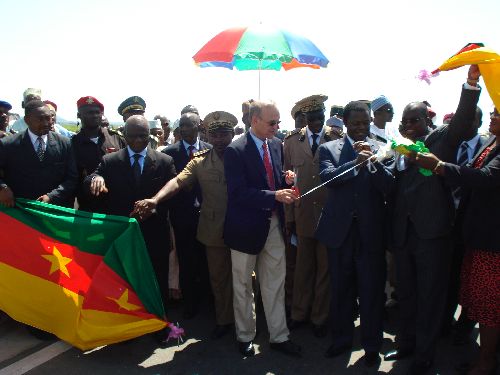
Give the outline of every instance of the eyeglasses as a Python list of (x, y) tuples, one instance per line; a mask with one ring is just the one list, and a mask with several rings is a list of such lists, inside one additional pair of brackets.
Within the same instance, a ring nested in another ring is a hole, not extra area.
[(273, 127), (278, 125), (282, 122), (279, 120), (274, 120), (268, 121), (268, 122), (263, 120), (262, 117), (259, 116), (260, 119), (270, 126), (271, 126)]
[(401, 124), (404, 126), (408, 124), (415, 124), (419, 122), (419, 121), (423, 119), (420, 117), (416, 117), (412, 118), (406, 118), (408, 119), (403, 118), (401, 121)]

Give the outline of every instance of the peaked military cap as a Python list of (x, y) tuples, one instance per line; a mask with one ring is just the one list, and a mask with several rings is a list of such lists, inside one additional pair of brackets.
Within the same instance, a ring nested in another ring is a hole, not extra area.
[(306, 113), (310, 112), (319, 111), (319, 110), (324, 111), (325, 107), (324, 103), (328, 98), (328, 96), (321, 94), (313, 95), (302, 99), (298, 101), (292, 109), (291, 113), (293, 118), (295, 119), (295, 115), (299, 112)]
[(206, 126), (209, 132), (220, 131), (228, 131), (233, 130), (236, 125), (237, 125), (238, 121), (236, 117), (230, 113), (222, 111), (216, 111), (208, 114), (203, 120), (204, 126)]
[(146, 107), (146, 102), (141, 97), (137, 96), (133, 96), (126, 99), (119, 105), (118, 109), (118, 113), (122, 116), (127, 112), (132, 111), (145, 111)]

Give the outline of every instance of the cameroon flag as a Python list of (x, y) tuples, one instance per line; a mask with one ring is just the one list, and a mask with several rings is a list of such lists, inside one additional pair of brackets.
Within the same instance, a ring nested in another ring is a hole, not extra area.
[(167, 324), (158, 285), (137, 220), (124, 217), (89, 213), (38, 202), (17, 199), (15, 208), (0, 207), (0, 308), (14, 319), (54, 334), (63, 340), (83, 350), (126, 340), (164, 328)]
[(451, 70), (466, 65), (477, 64), (482, 75), (489, 94), (496, 108), (500, 111), (500, 55), (494, 51), (486, 47), (481, 43), (469, 43), (458, 52), (447, 60), (437, 69), (432, 72), (432, 74), (436, 74), (441, 71)]

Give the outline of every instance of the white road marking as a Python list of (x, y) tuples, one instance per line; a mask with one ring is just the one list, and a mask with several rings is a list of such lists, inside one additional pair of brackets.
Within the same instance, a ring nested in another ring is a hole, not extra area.
[(5, 375), (24, 374), (29, 371), (35, 368), (72, 348), (72, 346), (62, 341), (58, 341), (22, 359), (0, 370), (0, 375)]

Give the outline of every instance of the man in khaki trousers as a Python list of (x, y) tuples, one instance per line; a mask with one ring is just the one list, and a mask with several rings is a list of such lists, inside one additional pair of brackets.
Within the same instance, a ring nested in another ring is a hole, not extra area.
[[(292, 330), (304, 324), (309, 318), (313, 327), (313, 332), (316, 337), (324, 337), (327, 333), (327, 321), (329, 310), (329, 300), (330, 296), (327, 252), (326, 247), (314, 238), (315, 229), (320, 216), (323, 205), (326, 200), (326, 190), (321, 188), (290, 205), (285, 206), (286, 223), (289, 232), (296, 233), (298, 242), (295, 269), (291, 318), (287, 326)], [(328, 97), (324, 95), (314, 95), (305, 98), (296, 103), (294, 109), (303, 112), (307, 119), (307, 125), (298, 131), (293, 132), (285, 138), (284, 147), (284, 170), (293, 170), (296, 174), (296, 186), (302, 194), (306, 192), (320, 184), (318, 157), (317, 149), (320, 144), (343, 137), (342, 130), (338, 128), (324, 126), (325, 120), (325, 108), (324, 103)]]

